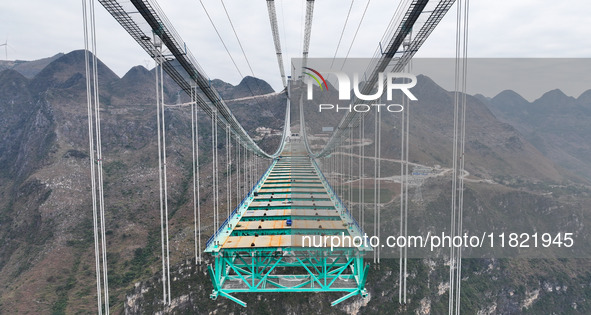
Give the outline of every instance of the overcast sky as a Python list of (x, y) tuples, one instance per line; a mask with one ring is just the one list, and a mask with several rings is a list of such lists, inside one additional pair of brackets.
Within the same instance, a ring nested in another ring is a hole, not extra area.
[[(469, 56), (493, 58), (517, 57), (584, 58), (591, 57), (591, 1), (583, 0), (558, 1), (554, 0), (514, 0), (476, 1), (470, 2)], [(0, 42), (8, 41), (8, 59), (32, 60), (51, 56), (60, 52), (66, 53), (83, 47), (81, 0), (44, 1), (40, 0), (16, 1), (3, 0), (0, 4)], [(241, 79), (216, 35), (198, 0), (159, 0), (160, 5), (208, 75), (237, 85)], [(256, 76), (268, 81), (276, 90), (281, 88), (265, 1), (224, 0)], [(153, 62), (97, 1), (96, 7), (97, 17), (98, 57), (122, 77), (134, 64), (153, 68)], [(333, 57), (350, 3), (348, 0), (317, 0), (315, 6), (310, 57)], [(399, 1), (372, 0), (350, 53), (350, 57), (371, 57)], [(285, 61), (292, 57), (301, 57), (304, 9), (304, 0), (277, 0), (276, 5)], [(416, 57), (454, 57), (455, 5), (421, 49)], [(219, 0), (203, 0), (205, 5), (243, 74), (250, 73)], [(356, 0), (337, 56), (343, 58), (349, 47), (367, 1)], [(4, 47), (0, 47), (0, 59), (5, 59)], [(576, 97), (581, 91), (565, 91)], [(564, 83), (557, 82), (558, 89)]]

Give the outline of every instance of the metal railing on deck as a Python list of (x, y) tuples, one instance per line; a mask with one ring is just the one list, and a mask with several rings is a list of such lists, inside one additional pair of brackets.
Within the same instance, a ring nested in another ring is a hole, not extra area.
[(330, 184), (330, 182), (326, 179), (325, 175), (321, 172), (319, 167), (315, 159), (311, 158), (312, 163), (313, 163), (315, 168), (319, 174), (323, 183), (326, 183), (327, 186), (331, 195), (335, 196), (339, 204), (345, 211), (344, 211), (348, 216), (349, 218), (353, 223), (359, 230), (362, 236), (363, 234), (363, 230), (360, 226), (356, 220), (353, 215), (345, 205), (340, 198), (336, 193)]
[(251, 189), (238, 205), (237, 205), (229, 216), (220, 226), (220, 228), (207, 240), (205, 248), (208, 248), (215, 238), (222, 233), (228, 224), (234, 217), (238, 212), (238, 211), (245, 203), (250, 197), (252, 197), (254, 192), (262, 181), (265, 179), (273, 168), (277, 161), (277, 159), (274, 159), (272, 164), (269, 167), (266, 172), (262, 175)]

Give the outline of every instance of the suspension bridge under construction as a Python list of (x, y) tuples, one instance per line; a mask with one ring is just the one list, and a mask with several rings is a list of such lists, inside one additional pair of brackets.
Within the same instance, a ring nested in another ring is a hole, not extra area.
[[(341, 144), (345, 142), (352, 143), (353, 130), (358, 130), (362, 140), (365, 113), (347, 112), (321, 150), (312, 151), (304, 114), (302, 97), (291, 95), (292, 88), (303, 86), (301, 71), (288, 79), (285, 71), (274, 0), (266, 0), (270, 25), (280, 74), (287, 97), (285, 120), (279, 148), (273, 153), (265, 152), (248, 134), (229, 108), (226, 102), (212, 86), (210, 80), (155, 0), (97, 0), (148, 55), (156, 61), (156, 83), (161, 215), (163, 305), (171, 304), (170, 249), (169, 245), (164, 87), (164, 72), (192, 99), (185, 105), (191, 109), (193, 160), (193, 186), (195, 245), (195, 263), (202, 263), (202, 253), (209, 253), (213, 258), (213, 265), (207, 266), (213, 287), (211, 298), (225, 297), (241, 305), (247, 305), (234, 294), (248, 292), (343, 292), (342, 297), (332, 302), (332, 306), (356, 295), (366, 296), (368, 265), (363, 259), (373, 255), (374, 262), (379, 262), (379, 250), (362, 244), (353, 244), (347, 240), (363, 237), (366, 232), (361, 221), (333, 188), (328, 174)], [(401, 0), (365, 74), (366, 79), (358, 89), (366, 95), (373, 91), (382, 72), (406, 72), (410, 61), (456, 0)], [(94, 226), (97, 290), (99, 313), (109, 313), (103, 189), (98, 82), (94, 20), (94, 0), (83, 0), (86, 50), (95, 54), (87, 54), (87, 83)], [(205, 113), (211, 120), (213, 174), (213, 234), (202, 247), (201, 207), (200, 200), (198, 113)], [(229, 176), (229, 164), (237, 165), (237, 179), (251, 189), (247, 191), (237, 188), (227, 192), (229, 200), (237, 200), (233, 211), (227, 211), (225, 221), (219, 201), (220, 177)], [(465, 101), (462, 109), (460, 97), (456, 97), (456, 121), (454, 125), (454, 185), (462, 185), (463, 161), (455, 163), (463, 153), (459, 145), (464, 141), (462, 112), (465, 118)], [(459, 313), (459, 291), (461, 252), (450, 252), (450, 310)], [(465, 59), (468, 2), (458, 1), (457, 59)], [(302, 53), (302, 68), (307, 67), (314, 8), (314, 0), (307, 0)], [(408, 147), (409, 113), (403, 113), (402, 150), (401, 176), (408, 173)], [(219, 132), (226, 134), (226, 147), (234, 147), (236, 155), (226, 152), (226, 170), (219, 168)], [(400, 303), (406, 303), (406, 252), (400, 251)], [(452, 210), (452, 226), (456, 232), (461, 230), (461, 196), (454, 196)], [(291, 128), (291, 102), (298, 102), (300, 111), (298, 137), (293, 136)], [(407, 216), (404, 199), (408, 192), (401, 186), (401, 234), (407, 233), (402, 224)], [(374, 229), (372, 235), (379, 235), (379, 211), (375, 211)], [(457, 68), (458, 90), (462, 90), (462, 68)], [(329, 243), (329, 237), (340, 238), (339, 246)], [(266, 163), (262, 175), (256, 171), (261, 163)], [(377, 144), (375, 157), (380, 160)], [(360, 165), (359, 178), (364, 175)], [(341, 158), (340, 167), (346, 167)]]
[[(355, 247), (351, 241), (353, 237), (362, 238), (361, 228), (337, 196), (313, 159), (308, 156), (302, 143), (286, 145), (280, 156), (274, 159), (272, 164), (245, 199), (208, 242), (205, 251), (214, 254), (215, 264), (209, 270), (214, 287), (213, 299), (219, 295), (227, 297), (246, 307), (245, 303), (229, 294), (235, 292), (317, 292), (342, 291), (350, 293), (332, 303), (334, 305), (351, 296), (359, 294), (363, 296), (367, 294), (364, 287), (368, 269), (363, 263), (363, 251), (371, 249), (366, 247)], [(349, 238), (349, 243), (342, 239), (338, 248), (332, 248), (326, 236)], [(298, 275), (296, 270), (305, 271)], [(282, 274), (275, 271), (284, 270)]]

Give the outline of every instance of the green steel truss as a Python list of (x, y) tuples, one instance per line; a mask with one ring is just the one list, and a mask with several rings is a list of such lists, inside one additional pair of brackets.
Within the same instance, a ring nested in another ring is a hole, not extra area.
[(246, 249), (226, 250), (214, 253), (215, 261), (214, 266), (207, 266), (214, 288), (210, 297), (215, 300), (219, 296), (225, 297), (245, 307), (246, 303), (235, 297), (231, 293), (248, 292), (344, 292), (348, 294), (332, 302), (333, 306), (353, 296), (358, 295), (365, 297), (367, 293), (365, 286), (368, 266), (364, 266), (362, 253), (354, 248), (347, 248), (330, 250), (326, 248), (312, 249), (308, 248), (286, 249), (270, 249), (259, 248), (255, 249)]
[[(335, 305), (355, 295), (367, 296), (365, 285), (368, 267), (364, 264), (363, 255), (372, 249), (364, 245), (360, 247), (304, 247), (299, 238), (305, 236), (326, 237), (344, 235), (351, 237), (361, 237), (364, 232), (329, 184), (315, 160), (304, 154), (305, 150), (302, 145), (287, 144), (284, 151), (292, 154), (276, 158), (251, 191), (207, 243), (205, 252), (211, 253), (215, 262), (208, 269), (213, 285), (212, 300), (222, 296), (246, 307), (246, 303), (235, 297), (234, 293), (293, 292), (344, 292), (344, 296), (331, 303)], [(326, 222), (342, 221), (327, 227), (306, 223), (315, 220)], [(254, 221), (261, 222), (257, 227), (242, 228)], [(247, 240), (239, 246), (226, 246), (232, 238), (232, 244), (240, 244), (243, 237)], [(287, 225), (287, 220), (293, 220), (294, 225)]]

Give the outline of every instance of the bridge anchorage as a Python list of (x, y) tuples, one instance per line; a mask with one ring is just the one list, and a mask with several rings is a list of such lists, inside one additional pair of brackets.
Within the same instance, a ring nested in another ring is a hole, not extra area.
[[(275, 158), (268, 169), (240, 204), (207, 242), (205, 252), (211, 253), (215, 259), (214, 266), (207, 266), (213, 285), (212, 299), (223, 296), (245, 307), (246, 303), (230, 294), (241, 292), (347, 292), (344, 296), (331, 303), (335, 305), (355, 295), (367, 296), (365, 286), (368, 266), (364, 264), (363, 255), (372, 248), (363, 246), (357, 247), (350, 239), (361, 239), (363, 232), (357, 222), (335, 193), (320, 170), (315, 160), (307, 155), (302, 143), (288, 143), (279, 157)], [(338, 245), (331, 247), (332, 237), (339, 238)]]

